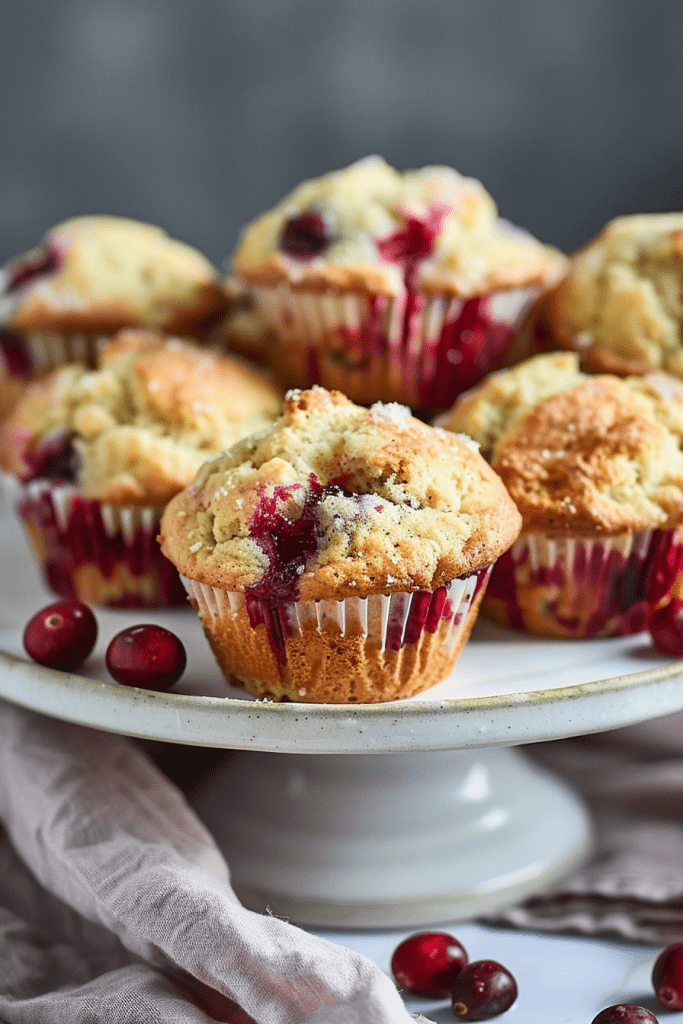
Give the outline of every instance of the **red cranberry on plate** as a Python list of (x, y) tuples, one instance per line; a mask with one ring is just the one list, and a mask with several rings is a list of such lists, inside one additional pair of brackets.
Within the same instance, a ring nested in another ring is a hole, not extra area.
[(511, 973), (501, 964), (492, 960), (479, 960), (469, 964), (458, 974), (451, 988), (452, 1009), (457, 1018), (467, 1021), (476, 1021), (488, 1019), (504, 1012), (515, 1002), (518, 992), (516, 982)]
[(652, 982), (656, 996), (661, 1005), (670, 1010), (683, 1010), (683, 942), (677, 942), (666, 947), (659, 955), (654, 965), (652, 975)]
[(392, 956), (391, 963), (392, 974), (398, 985), (412, 994), (426, 997), (441, 998), (448, 996), (454, 980), (468, 961), (467, 953), (458, 940), (448, 933), (438, 932), (424, 932), (411, 935), (397, 946)]
[(630, 1004), (615, 1004), (600, 1011), (592, 1020), (590, 1024), (658, 1024), (657, 1017), (644, 1007)]
[(120, 684), (161, 691), (169, 689), (179, 680), (186, 667), (186, 653), (183, 644), (175, 634), (161, 626), (150, 624), (144, 624), (127, 628), (119, 633), (111, 640), (106, 653), (106, 665), (113, 678)]
[(31, 658), (41, 665), (65, 671), (74, 671), (80, 667), (93, 650), (97, 637), (97, 623), (92, 611), (86, 604), (78, 601), (63, 600), (47, 606), (34, 615), (25, 628), (23, 639), (25, 649)]

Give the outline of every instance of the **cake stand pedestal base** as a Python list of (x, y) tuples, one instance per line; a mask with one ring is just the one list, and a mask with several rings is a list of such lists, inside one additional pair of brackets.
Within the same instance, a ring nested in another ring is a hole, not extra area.
[(235, 892), (250, 909), (270, 912), (304, 925), (341, 928), (414, 927), (476, 916), (538, 892), (571, 871), (590, 850), (590, 823), (583, 805), (562, 783), (530, 764), (521, 753), (507, 747), (365, 755), (306, 755), (253, 752), (231, 752), (191, 796), (192, 803), (227, 857)]

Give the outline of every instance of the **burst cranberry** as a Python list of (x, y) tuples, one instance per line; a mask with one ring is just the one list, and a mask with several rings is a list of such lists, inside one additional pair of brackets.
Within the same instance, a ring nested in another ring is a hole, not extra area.
[(178, 681), (186, 667), (186, 654), (184, 646), (177, 636), (163, 627), (151, 624), (132, 626), (117, 634), (109, 644), (106, 654), (106, 665), (113, 678), (121, 684), (155, 690), (167, 690)]
[(515, 979), (505, 967), (493, 960), (479, 960), (469, 964), (458, 974), (451, 988), (452, 1007), (455, 1015), (462, 1020), (475, 1021), (487, 1019), (503, 1013), (515, 1002), (518, 992)]
[(593, 1019), (591, 1024), (658, 1024), (657, 1018), (648, 1010), (641, 1006), (626, 1004), (615, 1004), (600, 1011)]
[(331, 241), (322, 215), (315, 211), (309, 211), (289, 219), (284, 226), (280, 241), (280, 248), (288, 255), (294, 258), (304, 260), (310, 259), (318, 255), (327, 248)]
[(32, 659), (42, 665), (66, 671), (74, 671), (81, 665), (93, 650), (97, 637), (97, 624), (91, 609), (81, 602), (65, 600), (49, 605), (37, 613), (26, 626), (23, 639), (25, 649)]
[(676, 657), (683, 657), (683, 599), (673, 598), (652, 613), (649, 618), (648, 627), (655, 647), (663, 653)]
[(652, 981), (655, 993), (661, 1005), (670, 1010), (683, 1010), (683, 941), (669, 945), (661, 952), (654, 965), (652, 976)]
[(433, 249), (436, 238), (442, 230), (443, 222), (451, 208), (440, 204), (433, 204), (423, 217), (412, 216), (408, 211), (400, 210), (404, 222), (403, 226), (384, 238), (375, 240), (380, 257), (392, 262), (414, 262), (429, 255)]
[(80, 457), (73, 445), (74, 433), (67, 431), (56, 431), (52, 434), (47, 436), (32, 450), (24, 452), (23, 458), (28, 470), (21, 477), (22, 482), (29, 482), (37, 478), (59, 480), (72, 483), (76, 478), (80, 467)]
[(455, 979), (468, 961), (467, 953), (459, 941), (449, 934), (440, 932), (424, 932), (414, 934), (399, 944), (392, 956), (391, 969), (397, 984), (412, 994), (427, 997), (439, 998), (448, 996)]
[(62, 262), (62, 255), (56, 246), (52, 243), (48, 243), (43, 247), (35, 250), (28, 256), (16, 262), (8, 268), (8, 278), (5, 288), (5, 292), (10, 292), (28, 284), (37, 277), (43, 276), (54, 273), (58, 270)]

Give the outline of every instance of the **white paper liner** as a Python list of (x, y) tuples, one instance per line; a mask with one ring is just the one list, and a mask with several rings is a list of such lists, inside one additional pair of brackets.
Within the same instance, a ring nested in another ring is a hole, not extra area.
[[(484, 614), (492, 613), (497, 602), (509, 603), (508, 616), (511, 624), (534, 632), (581, 637), (628, 634), (645, 628), (644, 574), (648, 571), (650, 548), (658, 531), (647, 530), (604, 537), (567, 537), (528, 533), (522, 533), (500, 564), (485, 600)], [(512, 578), (508, 578), (505, 565), (508, 555), (512, 565)]]
[[(597, 576), (592, 578), (597, 583), (606, 583), (611, 573), (610, 556), (615, 551), (625, 559), (633, 557), (644, 561), (650, 546), (654, 530), (642, 531), (601, 538), (597, 540), (583, 537), (563, 537), (538, 534), (522, 533), (509, 551), (515, 565), (528, 561), (530, 568), (535, 570), (563, 565), (568, 577), (575, 579), (577, 572), (577, 549), (579, 545), (589, 551), (592, 568), (597, 569)], [(596, 559), (595, 555), (601, 556), (600, 560)]]
[[(348, 631), (356, 637), (359, 632), (372, 646), (384, 653), (391, 632), (392, 649), (404, 646), (406, 629), (410, 621), (411, 607), (421, 593), (398, 592), (387, 595), (375, 595), (365, 598), (352, 598), (322, 601), (303, 600), (288, 602), (278, 607), (280, 617), (285, 616), (291, 635), (297, 633), (303, 637), (305, 630), (313, 628), (319, 633), (330, 627), (338, 631), (340, 637), (344, 637)], [(195, 600), (201, 620), (214, 624), (228, 617), (233, 618), (246, 610), (245, 595), (240, 592), (226, 591), (180, 575), (191, 600)], [(451, 651), (462, 634), (477, 587), (480, 574), (474, 574), (464, 579), (455, 579), (446, 584), (447, 604), (440, 621), (448, 624), (441, 640), (447, 653)]]
[(84, 498), (73, 484), (37, 478), (25, 484), (6, 474), (1, 477), (3, 493), (14, 507), (22, 524), (48, 587), (64, 598), (76, 598), (94, 605), (129, 607), (170, 607), (185, 603), (186, 597), (176, 569), (164, 556), (156, 540), (164, 506), (121, 505)]
[[(298, 387), (318, 383), (328, 387), (340, 387), (339, 377), (361, 375), (368, 381), (380, 381), (384, 392), (373, 397), (382, 400), (403, 400), (416, 406), (424, 383), (429, 386), (439, 372), (438, 349), (444, 329), (457, 321), (467, 300), (455, 297), (422, 295), (419, 310), (409, 315), (409, 324), (406, 332), (407, 293), (396, 296), (369, 296), (364, 293), (305, 292), (293, 290), (286, 282), (275, 286), (256, 286), (253, 292), (264, 319), (274, 331), (282, 350), (309, 352), (314, 352), (320, 357), (317, 369), (321, 378), (287, 382)], [(535, 294), (535, 289), (511, 289), (481, 297), (486, 313), (492, 324), (513, 328)], [(451, 364), (458, 364), (463, 355), (455, 348), (447, 354)], [(371, 322), (378, 330), (360, 329)]]

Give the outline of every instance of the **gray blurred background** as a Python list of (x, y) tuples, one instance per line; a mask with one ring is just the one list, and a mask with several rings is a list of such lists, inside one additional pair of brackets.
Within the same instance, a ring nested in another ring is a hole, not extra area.
[(113, 213), (152, 221), (205, 252), (218, 265), (225, 265), (241, 226), (303, 180), (376, 151), (399, 168), (442, 162), (483, 180), (505, 216), (566, 250), (581, 244), (609, 218), (622, 213), (680, 209), (683, 198), (683, 4), (675, 0), (289, 0), (9, 0), (2, 12), (0, 210), (0, 261), (29, 248), (57, 220), (80, 213)]

